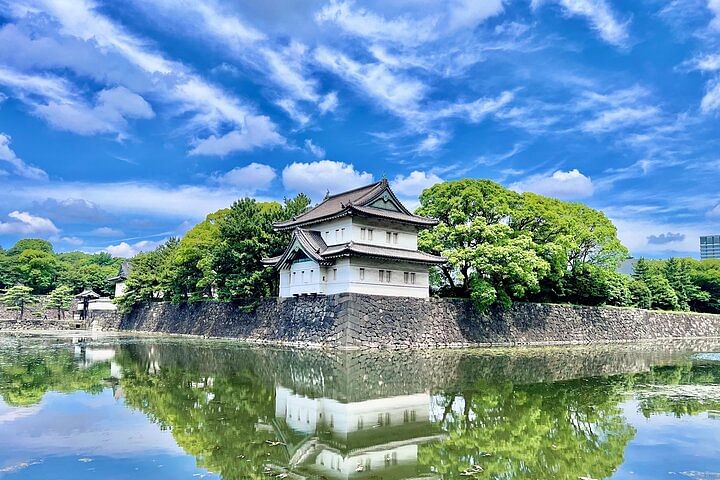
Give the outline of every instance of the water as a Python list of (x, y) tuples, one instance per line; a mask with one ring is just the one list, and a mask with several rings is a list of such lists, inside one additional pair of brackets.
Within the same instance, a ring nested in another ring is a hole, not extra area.
[(246, 347), (230, 342), (148, 338), (104, 337), (100, 338), (0, 336), (0, 478), (15, 479), (305, 479), (603, 479), (720, 479), (720, 344), (710, 342), (635, 346), (408, 352), (332, 352)]

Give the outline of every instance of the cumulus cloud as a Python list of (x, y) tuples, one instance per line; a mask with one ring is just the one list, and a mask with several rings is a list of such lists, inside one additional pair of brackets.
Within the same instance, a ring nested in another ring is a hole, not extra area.
[(629, 36), (628, 30), (629, 20), (621, 21), (606, 0), (532, 0), (532, 6), (537, 9), (541, 4), (553, 1), (561, 6), (568, 16), (577, 16), (584, 17), (603, 40), (613, 45), (619, 46), (623, 46), (627, 43)]
[(46, 180), (48, 177), (46, 172), (39, 168), (29, 165), (16, 155), (16, 153), (10, 148), (11, 138), (9, 135), (0, 132), (0, 160), (8, 163), (12, 168), (14, 173), (22, 177), (34, 180)]
[(190, 155), (214, 155), (223, 156), (233, 152), (242, 151), (247, 151), (262, 147), (285, 144), (285, 138), (277, 132), (276, 126), (267, 116), (252, 116), (245, 119), (241, 129), (231, 131), (221, 136), (212, 135), (204, 139), (198, 140), (195, 146), (190, 150)]
[(0, 234), (38, 235), (54, 235), (59, 233), (60, 231), (50, 219), (33, 215), (27, 212), (13, 211), (7, 215), (12, 220), (6, 222), (0, 221)]
[(318, 158), (324, 158), (326, 153), (324, 149), (317, 145), (315, 145), (311, 139), (306, 139), (304, 143), (306, 149), (313, 155)]
[(306, 163), (292, 163), (284, 168), (282, 174), (283, 185), (289, 191), (302, 192), (314, 198), (322, 197), (327, 192), (338, 193), (372, 183), (373, 175), (367, 172), (359, 171), (351, 164), (328, 160)]
[(412, 171), (408, 176), (397, 175), (391, 183), (391, 187), (396, 194), (405, 197), (418, 197), (425, 189), (444, 180), (434, 173), (429, 173), (422, 171)]
[(586, 176), (576, 169), (566, 171), (558, 170), (550, 175), (544, 174), (531, 176), (524, 180), (511, 184), (510, 189), (517, 191), (528, 191), (543, 195), (565, 199), (576, 199), (589, 197), (593, 195), (594, 187), (591, 178)]
[(655, 235), (648, 235), (647, 240), (648, 244), (655, 244), (660, 245), (677, 242), (682, 242), (685, 238), (685, 234), (668, 232), (663, 234)]
[(106, 246), (102, 251), (106, 252), (115, 257), (130, 258), (141, 252), (149, 252), (156, 248), (164, 242), (164, 240), (160, 241), (152, 241), (145, 240), (130, 244), (126, 242), (120, 242), (119, 244)]
[(277, 175), (275, 169), (265, 164), (253, 163), (246, 166), (234, 168), (222, 175), (215, 177), (217, 181), (224, 185), (232, 187), (245, 192), (255, 192), (259, 190), (267, 190)]

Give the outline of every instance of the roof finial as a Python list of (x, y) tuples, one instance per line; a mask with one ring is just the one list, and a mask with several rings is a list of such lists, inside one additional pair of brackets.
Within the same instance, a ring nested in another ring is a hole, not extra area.
[(330, 196), (330, 190), (328, 189), (327, 188), (326, 193), (323, 200), (327, 200)]

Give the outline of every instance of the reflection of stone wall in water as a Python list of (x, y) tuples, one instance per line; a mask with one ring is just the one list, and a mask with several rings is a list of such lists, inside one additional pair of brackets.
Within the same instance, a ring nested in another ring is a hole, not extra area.
[(190, 305), (154, 304), (137, 308), (117, 324), (110, 320), (103, 324), (106, 329), (136, 330), (239, 338), (262, 342), (313, 344), (346, 347), (381, 347), (394, 348), (432, 346), (463, 346), (489, 344), (536, 344), (629, 341), (649, 339), (720, 336), (720, 315), (654, 311), (624, 308), (606, 308), (541, 304), (515, 304), (507, 310), (495, 309), (483, 314), (478, 313), (470, 301), (444, 298), (420, 299), (343, 294), (327, 296), (263, 300), (255, 311), (248, 312), (233, 304), (221, 303), (203, 303)]
[(685, 356), (685, 351), (710, 351), (719, 347), (718, 343), (699, 341), (641, 346), (619, 345), (600, 347), (576, 347), (568, 349), (479, 350), (475, 351), (448, 350), (356, 351), (325, 352), (318, 350), (293, 350), (274, 348), (229, 347), (225, 345), (205, 342), (187, 343), (168, 341), (150, 345), (138, 344), (123, 346), (122, 350), (143, 364), (197, 370), (202, 365), (201, 375), (216, 376), (230, 373), (239, 365), (249, 365), (266, 388), (274, 389), (276, 384), (284, 385), (296, 394), (311, 398), (326, 397), (342, 402), (351, 402), (431, 391), (460, 391), (475, 384), (479, 378), (489, 381), (498, 380), (509, 381), (515, 384), (525, 384), (648, 371), (652, 366), (669, 364)]

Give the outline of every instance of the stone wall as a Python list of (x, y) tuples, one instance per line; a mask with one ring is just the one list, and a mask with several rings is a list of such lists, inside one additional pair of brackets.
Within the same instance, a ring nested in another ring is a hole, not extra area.
[(109, 318), (95, 324), (100, 329), (159, 332), (237, 338), (258, 342), (327, 346), (396, 348), (419, 347), (455, 347), (481, 345), (599, 343), (675, 338), (720, 337), (720, 315), (652, 311), (624, 308), (608, 308), (519, 303), (506, 310), (494, 309), (480, 315), (468, 300), (438, 298), (424, 299), (343, 294), (326, 296), (263, 300), (256, 310), (250, 312), (237, 305), (224, 303), (202, 303), (190, 305), (154, 304), (140, 307), (124, 317)]

